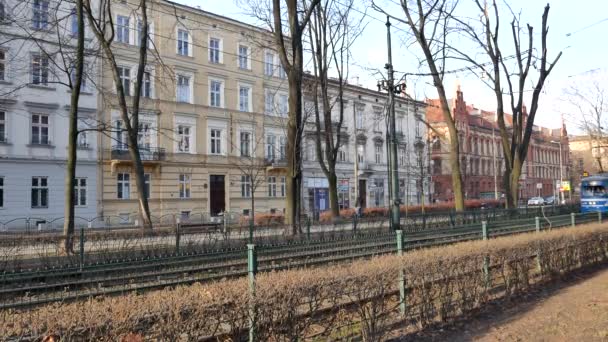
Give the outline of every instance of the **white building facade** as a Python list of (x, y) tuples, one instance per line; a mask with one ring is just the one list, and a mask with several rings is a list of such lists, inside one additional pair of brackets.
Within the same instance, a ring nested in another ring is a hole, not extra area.
[[(387, 94), (354, 85), (346, 85), (344, 94), (345, 102), (343, 123), (340, 131), (342, 135), (337, 165), (338, 191), (339, 205), (340, 209), (352, 208), (356, 207), (357, 191), (359, 194), (362, 208), (381, 207), (389, 207), (389, 183), (387, 159), (387, 124), (388, 98)], [(430, 183), (427, 170), (426, 127), (418, 118), (423, 118), (426, 105), (422, 102), (416, 101), (405, 95), (395, 97), (395, 113), (398, 144), (398, 165), (400, 188), (399, 197), (403, 205), (417, 205), (422, 203), (425, 191)], [(307, 213), (316, 213), (329, 210), (329, 198), (328, 181), (319, 164), (316, 152), (316, 135), (314, 123), (314, 114), (309, 117), (304, 139), (303, 172), (303, 206)], [(339, 118), (337, 102), (332, 109), (333, 122), (337, 123)], [(304, 99), (309, 112), (312, 105), (309, 99)], [(416, 147), (424, 149), (419, 154)], [(355, 173), (355, 163), (357, 163), (357, 173)]]
[[(4, 17), (0, 19), (0, 128), (0, 221), (4, 228), (21, 227), (27, 222), (34, 227), (37, 223), (50, 224), (55, 227), (63, 225), (65, 179), (66, 169), (70, 102), (71, 94), (68, 84), (73, 65), (75, 38), (75, 16), (67, 3), (62, 3), (55, 12), (56, 3), (43, 0), (20, 3), (8, 0), (2, 0)], [(91, 219), (97, 216), (97, 135), (93, 130), (80, 132), (78, 139), (78, 159), (76, 171), (76, 216)], [(85, 58), (87, 76), (83, 86), (79, 104), (79, 129), (89, 129), (96, 126), (97, 112), (97, 93), (93, 85), (94, 63)], [(86, 224), (81, 219), (77, 224)]]

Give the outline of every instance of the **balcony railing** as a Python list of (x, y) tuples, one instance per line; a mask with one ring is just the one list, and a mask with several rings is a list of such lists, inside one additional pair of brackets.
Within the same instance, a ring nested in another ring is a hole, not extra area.
[[(140, 157), (142, 161), (160, 161), (165, 160), (166, 153), (164, 148), (152, 147), (141, 147), (140, 145), (139, 149)], [(131, 160), (130, 153), (126, 145), (116, 145), (112, 146), (111, 153), (111, 159), (116, 160)]]

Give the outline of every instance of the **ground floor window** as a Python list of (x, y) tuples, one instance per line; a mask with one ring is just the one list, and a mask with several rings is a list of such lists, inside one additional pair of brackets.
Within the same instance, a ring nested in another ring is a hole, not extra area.
[(48, 181), (47, 177), (32, 177), (31, 198), (31, 208), (48, 208)]
[(375, 207), (379, 207), (384, 206), (384, 180), (382, 179), (374, 179), (373, 183), (374, 187), (372, 194), (373, 202)]

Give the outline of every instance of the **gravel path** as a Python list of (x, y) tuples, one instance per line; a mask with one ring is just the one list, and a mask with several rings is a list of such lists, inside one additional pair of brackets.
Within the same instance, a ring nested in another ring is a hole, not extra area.
[(608, 270), (605, 269), (552, 285), (548, 285), (546, 289), (538, 290), (526, 297), (517, 299), (510, 303), (494, 306), (472, 319), (467, 321), (460, 322), (441, 330), (427, 331), (417, 336), (409, 336), (396, 341), (560, 341), (608, 341)]

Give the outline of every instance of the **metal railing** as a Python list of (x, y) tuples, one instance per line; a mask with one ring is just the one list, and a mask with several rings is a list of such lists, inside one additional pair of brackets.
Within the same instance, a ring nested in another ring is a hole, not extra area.
[[(3, 308), (35, 305), (56, 301), (74, 300), (91, 296), (155, 288), (245, 275), (247, 264), (246, 256), (248, 243), (256, 244), (259, 268), (263, 271), (295, 268), (350, 260), (395, 252), (395, 233), (382, 221), (369, 222), (367, 227), (358, 226), (358, 230), (328, 230), (321, 226), (307, 226), (306, 232), (295, 236), (277, 234), (276, 230), (256, 228), (254, 239), (249, 241), (247, 230), (242, 228), (217, 226), (213, 229), (182, 226), (179, 221), (173, 229), (158, 230), (144, 235), (138, 230), (127, 230), (105, 234), (99, 231), (80, 229), (74, 245), (74, 253), (67, 255), (61, 251), (64, 241), (61, 236), (41, 234), (24, 239), (18, 237), (2, 236), (0, 246), (0, 296)], [(403, 249), (409, 249), (440, 245), (463, 241), (557, 228), (602, 221), (601, 213), (571, 214), (526, 218), (450, 226), (424, 231), (403, 232)]]
[[(166, 156), (165, 149), (157, 147), (146, 147), (140, 146), (139, 148), (140, 158), (144, 161), (161, 161), (165, 160)], [(116, 160), (131, 160), (130, 153), (127, 146), (123, 144), (113, 145), (111, 149), (111, 159)]]

